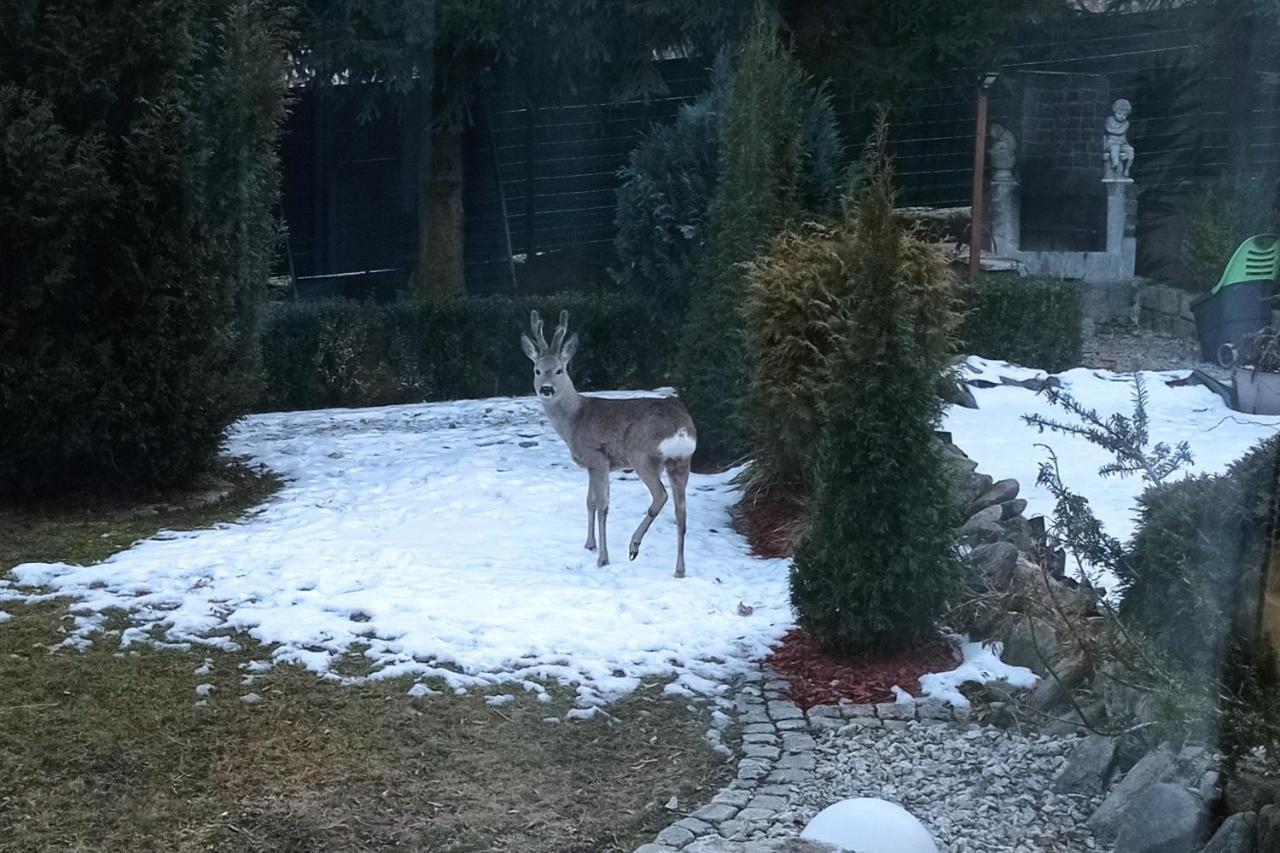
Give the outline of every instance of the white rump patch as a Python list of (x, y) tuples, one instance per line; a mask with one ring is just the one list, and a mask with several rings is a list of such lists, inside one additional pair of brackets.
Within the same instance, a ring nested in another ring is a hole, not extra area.
[(676, 434), (661, 441), (658, 447), (660, 453), (664, 459), (684, 459), (691, 458), (696, 448), (696, 440), (688, 434), (688, 429), (681, 427)]

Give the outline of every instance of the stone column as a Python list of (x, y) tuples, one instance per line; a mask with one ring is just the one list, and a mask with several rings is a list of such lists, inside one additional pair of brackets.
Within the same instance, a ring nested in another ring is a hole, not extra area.
[(1124, 249), (1125, 238), (1133, 239), (1135, 231), (1136, 207), (1133, 203), (1135, 196), (1132, 179), (1102, 179), (1107, 195), (1106, 224), (1106, 252), (1111, 253), (1121, 253)]
[(1020, 201), (1019, 182), (1011, 179), (993, 179), (990, 184), (990, 198), (991, 234), (997, 257), (1013, 257), (1019, 252), (1020, 238)]

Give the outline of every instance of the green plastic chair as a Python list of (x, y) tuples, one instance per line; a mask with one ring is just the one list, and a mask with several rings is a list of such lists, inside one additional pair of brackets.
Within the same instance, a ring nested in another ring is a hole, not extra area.
[(1222, 277), (1209, 293), (1216, 293), (1224, 287), (1248, 281), (1268, 280), (1275, 281), (1280, 278), (1280, 238), (1275, 234), (1262, 234), (1247, 238), (1237, 249), (1226, 266)]

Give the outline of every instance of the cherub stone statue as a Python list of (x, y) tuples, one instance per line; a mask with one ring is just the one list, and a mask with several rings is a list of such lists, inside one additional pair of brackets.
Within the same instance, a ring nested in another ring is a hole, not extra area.
[(993, 170), (992, 181), (1010, 182), (1014, 180), (1013, 170), (1016, 163), (1016, 140), (1013, 133), (998, 123), (993, 123), (988, 131), (992, 141), (989, 151), (990, 166)]
[(1103, 153), (1104, 171), (1103, 180), (1128, 180), (1135, 152), (1126, 135), (1130, 124), (1128, 117), (1132, 109), (1130, 102), (1122, 98), (1113, 102), (1111, 115), (1106, 119), (1104, 127)]

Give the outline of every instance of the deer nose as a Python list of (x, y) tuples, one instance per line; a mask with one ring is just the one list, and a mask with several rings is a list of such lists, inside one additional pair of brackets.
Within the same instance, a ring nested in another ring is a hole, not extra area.
[(550, 385), (543, 385), (539, 390), (540, 394), (545, 397), (551, 397), (554, 393), (554, 387)]

